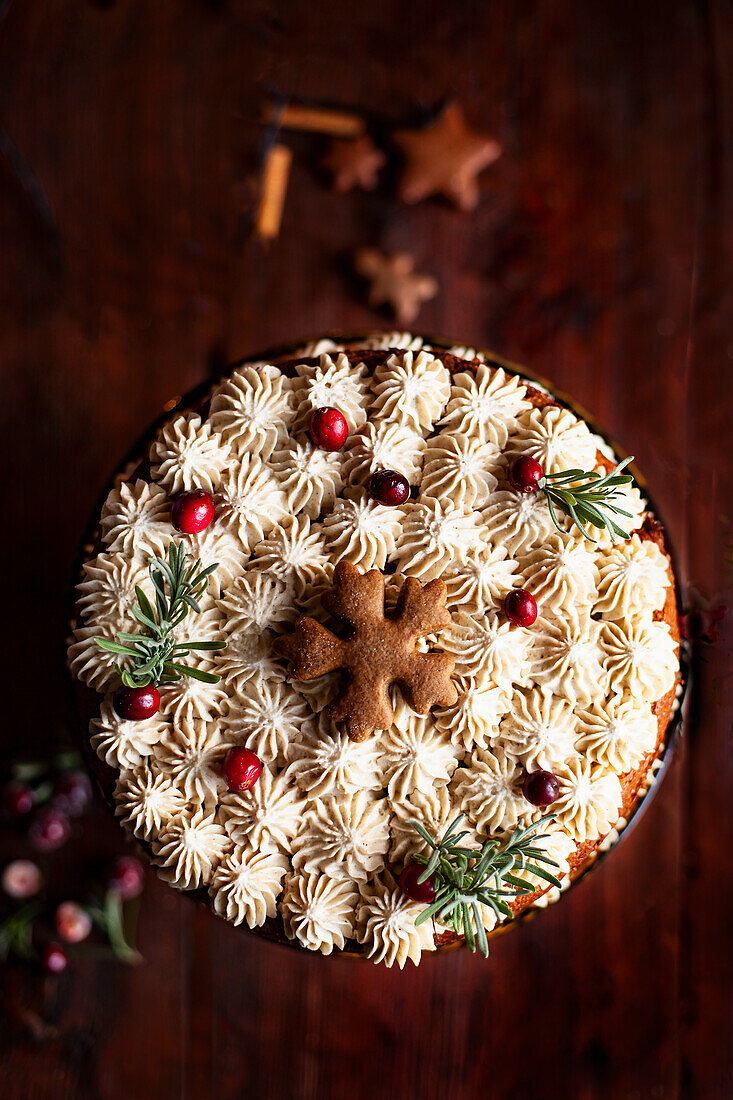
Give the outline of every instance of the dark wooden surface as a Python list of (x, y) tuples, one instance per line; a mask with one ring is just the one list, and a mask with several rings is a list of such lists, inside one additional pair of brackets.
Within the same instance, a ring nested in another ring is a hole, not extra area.
[[(733, 335), (730, 325), (732, 7), (724, 0), (630, 3), (388, 2), (141, 0), (5, 0), (0, 6), (0, 347), (4, 457), (2, 495), (6, 671), (3, 743), (43, 743), (65, 705), (61, 643), (68, 577), (78, 537), (96, 495), (121, 454), (169, 398), (196, 384), (221, 363), (290, 336), (383, 323), (366, 308), (348, 273), (348, 251), (363, 244), (410, 250), (443, 287), (419, 318), (421, 328), (491, 345), (571, 391), (637, 457), (672, 532), (683, 576), (706, 597), (730, 593)], [(459, 952), (399, 973), (351, 962), (300, 956), (238, 932), (155, 882), (145, 898), (140, 936), (147, 964), (134, 971), (87, 961), (49, 985), (13, 970), (5, 979), (0, 1044), (0, 1094), (8, 1100), (114, 1098), (412, 1098), (729, 1098), (733, 1093), (730, 907), (733, 682), (730, 623), (698, 664), (695, 705), (683, 746), (645, 818), (602, 868), (551, 911), (494, 942), (490, 962)], [(319, 139), (293, 135), (294, 167), (281, 236), (268, 250), (248, 238), (262, 132), (251, 122), (267, 90), (360, 108), (386, 127), (409, 124), (448, 93), (458, 94), (471, 121), (498, 136), (506, 154), (484, 177), (481, 207), (469, 217), (434, 202), (407, 209), (394, 200), (387, 180), (377, 194), (336, 197), (322, 184)], [(39, 1039), (23, 1024), (23, 1003), (40, 1013), (50, 1030)]]

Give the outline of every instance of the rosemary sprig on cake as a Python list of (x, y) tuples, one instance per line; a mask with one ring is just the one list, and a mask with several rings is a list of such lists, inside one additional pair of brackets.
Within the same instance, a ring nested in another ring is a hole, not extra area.
[(592, 541), (597, 541), (587, 527), (608, 530), (614, 542), (616, 538), (629, 539), (630, 535), (613, 519), (614, 515), (630, 518), (631, 514), (618, 506), (616, 499), (621, 489), (633, 482), (632, 475), (622, 472), (633, 460), (633, 456), (627, 457), (608, 473), (602, 474), (597, 470), (585, 471), (574, 468), (547, 475), (536, 460), (525, 455), (513, 462), (508, 472), (510, 482), (515, 489), (523, 493), (542, 492), (545, 496), (553, 523), (561, 533), (566, 533), (557, 516), (558, 509), (567, 514), (584, 536)]
[(118, 632), (116, 642), (102, 637), (95, 640), (105, 652), (117, 654), (127, 659), (124, 665), (117, 666), (124, 685), (129, 688), (142, 688), (152, 684), (176, 682), (185, 675), (206, 683), (218, 683), (220, 676), (180, 663), (180, 659), (192, 651), (215, 651), (225, 648), (225, 641), (176, 641), (174, 631), (183, 621), (190, 610), (200, 614), (199, 601), (208, 586), (210, 577), (217, 567), (217, 563), (202, 569), (200, 559), (190, 562), (182, 543), (170, 542), (166, 559), (152, 557), (149, 564), (149, 573), (154, 592), (154, 607), (140, 586), (135, 587), (137, 605), (132, 613), (145, 630), (137, 633)]
[(544, 817), (524, 828), (519, 825), (507, 841), (487, 840), (480, 849), (462, 847), (461, 842), (468, 831), (458, 831), (464, 814), (453, 821), (440, 840), (433, 838), (421, 824), (414, 820), (410, 823), (433, 851), (429, 857), (421, 853), (413, 854), (412, 861), (426, 865), (417, 881), (418, 885), (432, 880), (436, 899), (415, 920), (416, 927), (434, 916), (444, 926), (465, 937), (466, 942), (471, 951), (479, 950), (484, 957), (488, 957), (488, 944), (480, 906), (489, 906), (500, 920), (514, 915), (506, 899), (515, 900), (520, 897), (535, 892), (536, 887), (521, 877), (521, 871), (531, 873), (559, 888), (560, 881), (538, 864), (557, 865), (536, 843), (541, 837), (534, 833), (548, 818)]

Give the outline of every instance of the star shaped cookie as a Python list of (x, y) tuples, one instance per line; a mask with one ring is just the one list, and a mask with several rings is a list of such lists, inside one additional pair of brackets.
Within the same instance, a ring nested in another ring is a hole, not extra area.
[(409, 324), (417, 317), (422, 303), (433, 298), (438, 293), (438, 281), (431, 276), (414, 272), (414, 258), (406, 253), (388, 255), (376, 249), (362, 248), (356, 252), (354, 260), (356, 272), (371, 283), (368, 298), (369, 304), (373, 309), (388, 304), (399, 323)]
[(333, 722), (343, 725), (350, 740), (362, 741), (377, 729), (388, 729), (394, 720), (389, 688), (397, 683), (411, 708), (425, 715), (433, 705), (450, 706), (457, 701), (457, 692), (451, 678), (456, 663), (446, 652), (417, 652), (416, 642), (450, 624), (451, 617), (446, 605), (446, 585), (438, 578), (423, 586), (414, 577), (404, 580), (393, 615), (385, 614), (385, 577), (376, 569), (362, 575), (354, 565), (341, 560), (334, 569), (333, 586), (323, 597), (323, 606), (350, 628), (346, 638), (341, 638), (312, 617), (304, 616), (297, 621), (292, 634), (277, 639), (276, 650), (291, 662), (292, 674), (297, 680), (310, 680), (340, 669), (347, 674), (344, 688), (328, 709)]
[(323, 161), (324, 168), (331, 174), (334, 190), (342, 195), (356, 188), (368, 191), (373, 189), (377, 186), (379, 172), (386, 162), (386, 155), (375, 146), (371, 138), (367, 134), (351, 140), (333, 140)]
[(404, 156), (405, 162), (398, 188), (400, 198), (407, 203), (416, 203), (433, 195), (443, 195), (462, 210), (471, 210), (477, 205), (479, 194), (477, 175), (501, 155), (501, 148), (496, 140), (468, 126), (461, 106), (456, 102), (447, 106), (433, 123), (423, 129), (397, 131), (392, 138)]

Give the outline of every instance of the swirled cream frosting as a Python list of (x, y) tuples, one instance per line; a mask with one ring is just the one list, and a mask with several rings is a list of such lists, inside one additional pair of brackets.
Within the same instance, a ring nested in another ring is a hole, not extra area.
[[(556, 528), (543, 495), (517, 493), (508, 480), (508, 464), (519, 455), (532, 455), (549, 471), (604, 469), (606, 452), (581, 418), (515, 372), (461, 347), (445, 355), (409, 333), (384, 333), (359, 341), (317, 340), (289, 360), (240, 364), (197, 408), (173, 415), (151, 443), (146, 464), (115, 482), (100, 513), (99, 536), (81, 575), (68, 663), (75, 677), (101, 696), (90, 724), (90, 746), (115, 773), (115, 809), (127, 831), (148, 846), (159, 874), (178, 889), (205, 889), (216, 914), (254, 929), (273, 923), (299, 947), (324, 954), (356, 948), (374, 960), (401, 967), (433, 949), (443, 929), (432, 921), (415, 925), (423, 907), (402, 893), (397, 878), (413, 855), (428, 851), (413, 822), (439, 837), (461, 813), (466, 844), (478, 846), (549, 814), (542, 843), (564, 885), (628, 807), (662, 740), (658, 708), (675, 686), (678, 667), (678, 633), (668, 613), (673, 575), (663, 545), (646, 532), (647, 505), (636, 487), (624, 488), (619, 522), (633, 537), (613, 543), (605, 530), (586, 540), (563, 513)], [(393, 724), (362, 743), (352, 742), (323, 712), (340, 688), (339, 673), (297, 683), (273, 646), (303, 612), (335, 627), (320, 602), (338, 560), (386, 572), (388, 608), (406, 577), (446, 582), (451, 623), (421, 646), (443, 650), (455, 659), (456, 704), (417, 715), (395, 689)], [(222, 677), (215, 685), (188, 678), (161, 687), (161, 711), (148, 721), (126, 722), (114, 710), (112, 693), (120, 683), (114, 659), (94, 641), (139, 628), (133, 615), (136, 584), (152, 596), (147, 564), (181, 537), (170, 524), (170, 504), (177, 493), (194, 488), (213, 493), (216, 519), (201, 535), (184, 536), (189, 554), (217, 567), (200, 609), (176, 628), (176, 640), (225, 640), (225, 650), (190, 654), (191, 664)], [(264, 761), (259, 781), (245, 793), (227, 790), (221, 760), (231, 746), (247, 746)], [(325, 405), (340, 409), (351, 433), (340, 452), (315, 447), (307, 432), (311, 414)], [(365, 491), (369, 476), (386, 468), (407, 477), (412, 493), (402, 506), (379, 505)], [(541, 812), (524, 798), (523, 779), (537, 768), (555, 772), (561, 789), (557, 801)], [(503, 612), (506, 594), (521, 587), (534, 593), (540, 614), (532, 627), (514, 627)], [(527, 873), (539, 899), (548, 883)], [(493, 909), (483, 907), (487, 930), (497, 922)]]

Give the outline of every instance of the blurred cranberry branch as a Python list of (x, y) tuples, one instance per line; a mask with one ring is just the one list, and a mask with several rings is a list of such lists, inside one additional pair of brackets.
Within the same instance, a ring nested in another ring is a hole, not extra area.
[[(32, 759), (16, 761), (7, 768), (5, 783), (0, 787), (1, 838), (4, 851), (20, 855), (6, 863), (0, 875), (0, 963), (13, 958), (22, 962), (40, 962), (48, 973), (58, 974), (66, 968), (70, 954), (104, 954), (131, 965), (142, 960), (135, 944), (137, 901), (145, 883), (141, 862), (128, 855), (114, 858), (102, 880), (87, 885), (87, 901), (61, 900), (65, 894), (73, 892), (63, 880), (69, 877), (68, 859), (52, 867), (50, 857), (73, 836), (96, 837), (99, 830), (90, 829), (94, 809), (91, 785), (77, 752), (61, 747), (50, 760)], [(97, 942), (85, 943), (97, 928)]]

